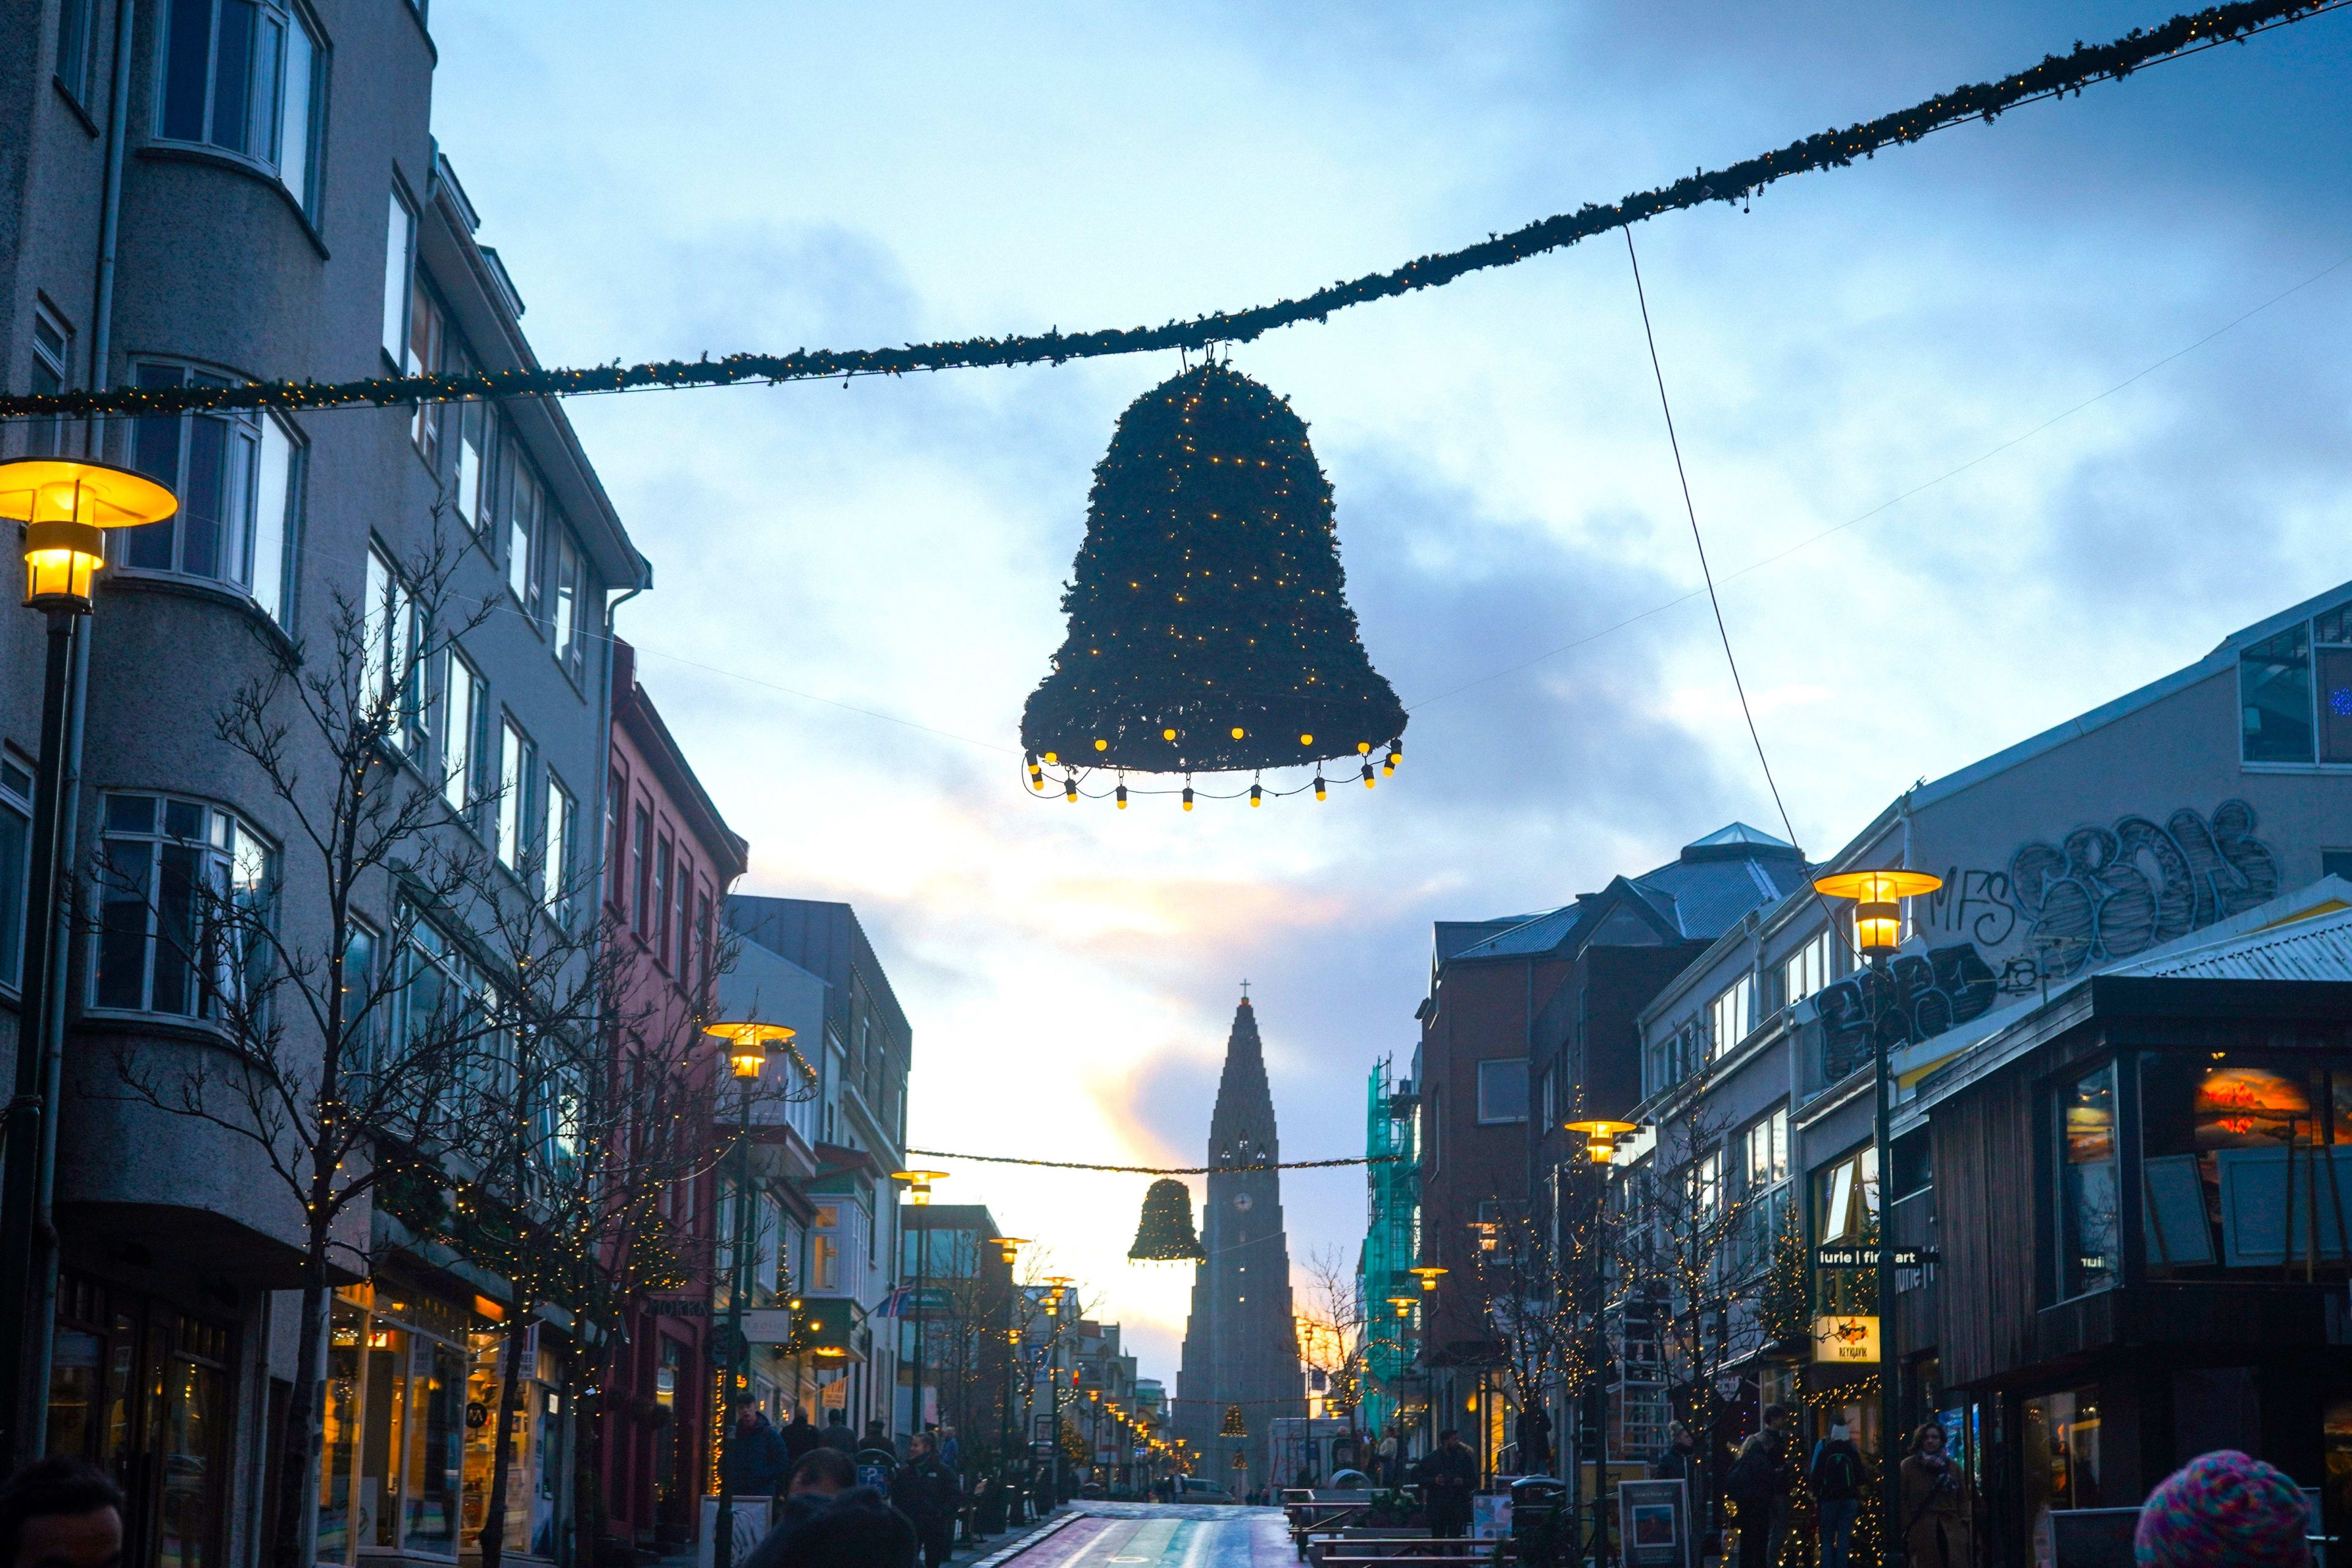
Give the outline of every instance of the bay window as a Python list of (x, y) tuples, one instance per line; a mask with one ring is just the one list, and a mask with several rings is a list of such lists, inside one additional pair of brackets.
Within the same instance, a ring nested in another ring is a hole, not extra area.
[[(246, 413), (144, 416), (133, 422), (133, 468), (173, 489), (182, 501), (174, 517), (110, 535), (111, 563), (136, 573), (171, 574), (219, 583), (246, 592), (270, 618), (285, 625), (290, 610), (288, 591), (301, 479), (302, 449), (290, 428), (275, 415)], [(179, 365), (148, 363), (137, 366), (136, 382), (142, 388), (230, 385), (230, 378)]]
[(321, 114), (320, 49), (299, 10), (278, 0), (171, 0), (165, 10), (156, 135), (162, 140), (201, 145), (237, 155), (274, 173), (306, 213), (315, 213), (317, 199), (315, 174)]
[(99, 886), (100, 918), (89, 1003), (93, 1008), (218, 1018), (226, 1002), (241, 1001), (264, 962), (267, 951), (257, 927), (268, 919), (276, 868), (274, 849), (231, 813), (204, 803), (142, 795), (105, 796)]

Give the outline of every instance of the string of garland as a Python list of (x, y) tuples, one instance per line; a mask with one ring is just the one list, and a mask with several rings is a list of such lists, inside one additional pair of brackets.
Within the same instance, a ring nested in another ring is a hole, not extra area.
[(1005, 1156), (994, 1156), (910, 1148), (906, 1151), (908, 1155), (1013, 1165), (1160, 1176), (1250, 1173), (1276, 1170), (1330, 1168), (1391, 1162), (1402, 1158), (1393, 1154), (1349, 1157), (1312, 1161), (1172, 1168), (1053, 1161)]
[(1333, 283), (1301, 299), (1148, 327), (956, 340), (885, 349), (730, 354), (722, 358), (555, 369), (454, 372), (329, 384), (305, 381), (0, 396), (0, 418), (174, 414), (192, 410), (308, 409), (616, 392), (646, 388), (766, 384), (1037, 363), (1251, 341), (1272, 330), (1327, 318), (1342, 309), (1451, 282), (1475, 271), (1511, 265), (1654, 216), (1715, 201), (1739, 202), (1781, 178), (1840, 167), (1970, 120), (1990, 122), (2009, 110), (2123, 78), (2144, 67), (2341, 9), (2352, 0), (2241, 0), (2172, 17), (2105, 44), (2084, 45), (1994, 81), (1965, 85), (1874, 120), (1806, 137), (1785, 147), (1603, 205), (1592, 204), (1451, 252), (1424, 256), (1394, 269)]

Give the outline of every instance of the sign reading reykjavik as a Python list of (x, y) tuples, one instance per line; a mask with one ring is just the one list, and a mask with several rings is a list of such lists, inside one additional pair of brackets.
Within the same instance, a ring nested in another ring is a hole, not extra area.
[(1880, 1360), (1879, 1319), (1874, 1316), (1822, 1315), (1814, 1319), (1815, 1363), (1820, 1363), (1850, 1364), (1876, 1364)]

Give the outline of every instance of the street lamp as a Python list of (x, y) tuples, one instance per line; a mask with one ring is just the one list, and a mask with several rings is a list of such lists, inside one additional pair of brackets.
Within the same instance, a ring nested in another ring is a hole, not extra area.
[[(923, 1432), (923, 1381), (926, 1372), (924, 1329), (928, 1226), (918, 1226), (918, 1275), (914, 1298), (914, 1368), (910, 1405), (911, 1434)], [(932, 1184), (947, 1179), (949, 1173), (914, 1169), (893, 1172), (889, 1179), (908, 1184), (908, 1202), (910, 1206), (926, 1207), (930, 1204)]]
[(1638, 1124), (1627, 1121), (1605, 1119), (1587, 1119), (1563, 1123), (1565, 1130), (1586, 1137), (1588, 1160), (1594, 1164), (1606, 1164), (1613, 1158), (1617, 1139), (1638, 1131)]
[[(1013, 1427), (1011, 1420), (1014, 1366), (1019, 1358), (1019, 1326), (1015, 1316), (1020, 1292), (1013, 1275), (1020, 1247), (1029, 1244), (1029, 1238), (1001, 1237), (994, 1239), (1008, 1272), (1007, 1315), (1007, 1348), (1001, 1405), (999, 1461), (999, 1489), (1001, 1494), (1013, 1472)], [(1006, 1499), (1006, 1524), (1017, 1522), (1010, 1510), (1011, 1499)]]
[[(729, 1315), (724, 1344), (726, 1405), (731, 1406), (745, 1378), (749, 1353), (740, 1331), (743, 1304), (750, 1287), (748, 1256), (752, 1247), (751, 1137), (752, 1095), (769, 1060), (771, 1046), (790, 1046), (797, 1032), (791, 1027), (752, 1020), (713, 1023), (705, 1026), (704, 1034), (723, 1043), (730, 1073), (739, 1085), (739, 1119), (733, 1244), (730, 1259)], [(719, 1494), (712, 1546), (714, 1568), (731, 1568), (733, 1558), (732, 1488), (727, 1478), (724, 1449), (733, 1439), (726, 1407), (719, 1411), (722, 1451)]]
[[(1586, 1141), (1587, 1161), (1595, 1179), (1592, 1230), (1590, 1244), (1593, 1293), (1591, 1309), (1596, 1338), (1605, 1286), (1601, 1238), (1608, 1187), (1603, 1168), (1613, 1160), (1618, 1140), (1639, 1131), (1638, 1123), (1608, 1118), (1586, 1118), (1563, 1123), (1563, 1130), (1582, 1136)], [(1586, 1394), (1580, 1391), (1569, 1411), (1571, 1419), (1567, 1425), (1570, 1442), (1568, 1513), (1573, 1521), (1580, 1506), (1581, 1454), (1583, 1427), (1590, 1414)], [(1605, 1476), (1597, 1469), (1593, 1500), (1596, 1541), (1605, 1529)], [(1596, 1350), (1591, 1364), (1598, 1365), (1601, 1359)]]
[(1057, 1499), (1063, 1495), (1061, 1426), (1060, 1415), (1062, 1390), (1055, 1364), (1064, 1326), (1059, 1317), (1062, 1294), (1077, 1282), (1073, 1277), (1051, 1276), (1041, 1282), (1048, 1289), (1044, 1306), (1051, 1324), (1045, 1355), (1047, 1379), (1052, 1464), (1051, 1476), (1054, 1494)]
[[(1897, 1398), (1900, 1363), (1894, 1336), (1894, 1271), (1889, 1263), (1891, 1215), (1887, 1196), (1893, 1180), (1891, 1139), (1892, 1080), (1889, 1041), (1878, 1027), (1874, 1008), (1871, 1017), (1874, 1075), (1878, 1205), (1877, 1308), (1880, 1348), (1882, 1558), (1889, 1565), (1899, 1563), (1902, 1552), (1899, 1472), (1897, 1467)], [(1901, 940), (1901, 900), (1939, 889), (1942, 879), (1928, 873), (1897, 868), (1839, 873), (1814, 879), (1812, 887), (1822, 897), (1854, 900), (1853, 924), (1856, 946), (1874, 974), (1885, 980), (1888, 960)]]
[(33, 1346), (44, 1342), (32, 1321), (37, 1244), (36, 1210), (54, 1152), (48, 1047), (63, 1012), (60, 924), (69, 717), (80, 705), (75, 686), (85, 663), (75, 656), (80, 619), (91, 612), (94, 574), (103, 563), (103, 531), (166, 521), (178, 511), (177, 498), (163, 485), (127, 469), (92, 461), (37, 458), (0, 462), (0, 519), (25, 523), (26, 605), (45, 612), (47, 637), (27, 889), (14, 1095), (5, 1112), (5, 1155), (0, 1155), (0, 1373), (20, 1394), (0, 1407), (0, 1473), (13, 1472), (38, 1451), (39, 1401), (50, 1382), (49, 1367), (26, 1365)]

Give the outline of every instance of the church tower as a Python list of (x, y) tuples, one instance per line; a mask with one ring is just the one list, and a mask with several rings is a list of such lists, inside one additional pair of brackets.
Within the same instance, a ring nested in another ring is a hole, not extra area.
[[(1206, 1478), (1243, 1491), (1276, 1484), (1269, 1445), (1270, 1424), (1276, 1416), (1304, 1416), (1305, 1409), (1278, 1170), (1224, 1171), (1208, 1175), (1201, 1239), (1207, 1258), (1197, 1267), (1179, 1378), (1176, 1433), (1199, 1451)], [(1235, 1011), (1208, 1139), (1209, 1166), (1274, 1165), (1279, 1159), (1276, 1121), (1254, 1008), (1245, 993)], [(1227, 1410), (1237, 1405), (1248, 1436), (1221, 1436)], [(1245, 1458), (1246, 1469), (1234, 1466), (1236, 1453)]]

